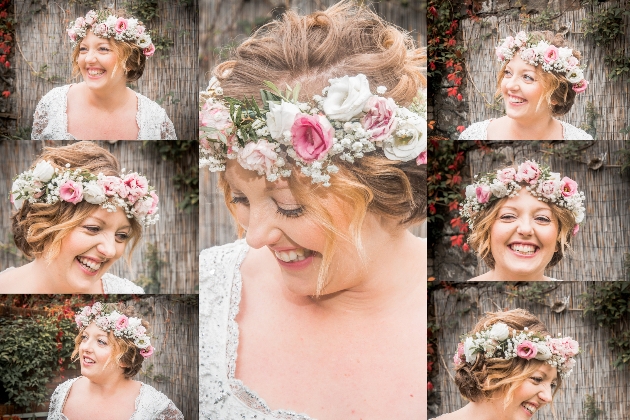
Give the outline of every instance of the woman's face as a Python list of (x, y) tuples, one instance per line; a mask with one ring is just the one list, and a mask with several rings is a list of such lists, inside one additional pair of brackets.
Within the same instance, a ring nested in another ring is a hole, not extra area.
[(495, 271), (505, 277), (503, 280), (542, 280), (544, 271), (557, 249), (558, 223), (548, 204), (537, 199), (523, 188), (515, 197), (511, 197), (504, 201), (499, 210), (491, 229), (490, 243), (492, 255), (495, 261)]
[(90, 89), (106, 89), (116, 85), (126, 83), (126, 76), (124, 70), (120, 66), (116, 67), (118, 61), (118, 57), (111, 45), (111, 40), (95, 36), (90, 30), (87, 35), (81, 40), (79, 50), (78, 63), (83, 79)]
[(525, 122), (539, 120), (542, 118), (550, 118), (552, 114), (544, 99), (538, 107), (539, 102), (544, 94), (544, 88), (536, 69), (536, 67), (525, 62), (521, 58), (518, 52), (507, 65), (504, 72), (504, 76), (501, 82), (501, 90), (503, 97), (507, 116)]
[(61, 240), (60, 252), (51, 264), (58, 273), (65, 275), (66, 283), (70, 290), (83, 291), (92, 289), (95, 283), (100, 281), (101, 277), (106, 273), (113, 263), (122, 256), (131, 233), (131, 225), (123, 209), (119, 208), (114, 213), (100, 207), (87, 217), (84, 221)]
[(530, 419), (541, 408), (552, 401), (554, 391), (557, 385), (557, 370), (547, 363), (543, 363), (540, 367), (527, 378), (513, 393), (513, 399), (510, 404), (504, 411), (506, 415), (504, 419), (516, 420), (525, 419)]
[(81, 342), (79, 346), (79, 353), (81, 369), (81, 374), (91, 380), (110, 375), (122, 374), (122, 370), (117, 365), (113, 357), (113, 344), (109, 338), (107, 333), (99, 328), (92, 322), (83, 332), (81, 338)]

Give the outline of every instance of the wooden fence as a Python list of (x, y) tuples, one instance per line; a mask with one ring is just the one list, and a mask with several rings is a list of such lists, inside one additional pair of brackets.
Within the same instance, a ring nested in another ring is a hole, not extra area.
[[(552, 21), (555, 29), (566, 28), (568, 32), (566, 36), (568, 45), (582, 53), (582, 63), (586, 63), (585, 77), (590, 83), (586, 92), (577, 96), (571, 112), (559, 118), (578, 127), (590, 121), (587, 112), (587, 103), (591, 102), (599, 115), (596, 119), (595, 126), (597, 133), (593, 138), (603, 140), (630, 139), (629, 134), (621, 134), (620, 130), (630, 125), (630, 118), (627, 105), (630, 101), (629, 85), (622, 80), (612, 81), (608, 79), (608, 70), (604, 58), (607, 53), (605, 49), (586, 38), (580, 22), (592, 13), (590, 7), (560, 13), (558, 18)], [(501, 100), (498, 110), (492, 107), (497, 84), (497, 77), (501, 64), (496, 60), (495, 49), (500, 40), (521, 30), (530, 31), (539, 28), (529, 24), (524, 24), (518, 13), (484, 16), (477, 22), (467, 19), (462, 20), (460, 35), (467, 50), (464, 54), (467, 73), (467, 88), (466, 94), (469, 105), (466, 126), (479, 121), (502, 116), (503, 105)], [(598, 12), (607, 8), (622, 5), (627, 11), (630, 6), (629, 0), (619, 0), (601, 3), (595, 2), (594, 11)], [(630, 47), (630, 31), (626, 31), (625, 35), (616, 40), (614, 46), (614, 51), (628, 51)], [(624, 16), (625, 27), (630, 23), (630, 17)], [(558, 3), (552, 2), (557, 7)]]
[[(492, 153), (484, 153), (480, 150), (475, 150), (469, 153), (467, 158), (471, 177), (476, 174), (489, 172), (514, 162), (521, 163), (528, 159), (549, 165), (553, 172), (557, 172), (574, 180), (578, 183), (580, 191), (584, 191), (586, 212), (585, 220), (578, 233), (572, 240), (571, 250), (557, 266), (549, 270), (546, 274), (552, 277), (569, 281), (582, 280), (611, 281), (624, 279), (624, 262), (630, 249), (630, 174), (620, 176), (620, 168), (617, 163), (619, 152), (624, 146), (624, 141), (611, 141), (579, 142), (584, 148), (579, 154), (580, 162), (550, 153), (551, 149), (542, 147), (539, 142), (498, 142), (491, 144)], [(603, 158), (603, 165), (598, 170), (589, 169), (588, 164), (599, 158)], [(481, 259), (472, 278), (489, 270)], [(556, 151), (567, 144), (554, 144)]]
[[(177, 203), (183, 198), (181, 192), (174, 187), (172, 179), (177, 172), (177, 166), (196, 164), (196, 162), (176, 162), (164, 161), (152, 145), (135, 142), (96, 142), (102, 147), (111, 152), (119, 160), (121, 167), (143, 174), (155, 188), (160, 199), (159, 208), (160, 219), (157, 224), (144, 229), (143, 237), (130, 259), (129, 267), (122, 258), (113, 265), (109, 272), (136, 281), (142, 277), (153, 278), (159, 282), (159, 293), (196, 293), (198, 289), (198, 211), (184, 212), (177, 208)], [(11, 237), (11, 223), (10, 216), (14, 210), (8, 199), (13, 177), (29, 168), (35, 158), (41, 152), (42, 142), (10, 141), (0, 141), (0, 195), (4, 200), (4, 204), (0, 205), (0, 241), (3, 245), (0, 254), (0, 270), (13, 266), (20, 266), (28, 262), (14, 246)], [(150, 272), (149, 261), (158, 259), (162, 262), (156, 276)], [(45, 146), (59, 146), (72, 143), (68, 141), (46, 141)], [(150, 246), (157, 246), (157, 252), (152, 252)], [(156, 286), (151, 286), (147, 289), (151, 291)]]
[[(54, 87), (80, 82), (81, 78), (71, 80), (71, 46), (65, 30), (71, 21), (80, 16), (84, 16), (90, 9), (105, 8), (112, 5), (116, 8), (122, 8), (126, 1), (121, 0), (95, 1), (96, 7), (81, 6), (77, 1), (67, 0), (44, 2), (26, 0), (15, 1), (16, 33), (16, 52), (13, 64), (16, 72), (15, 94), (18, 109), (17, 128), (31, 127), (36, 106), (40, 99)], [(165, 51), (158, 51), (147, 61), (143, 76), (131, 85), (134, 89), (164, 107), (174, 126), (179, 139), (195, 139), (199, 133), (197, 128), (198, 92), (197, 83), (198, 63), (197, 0), (188, 3), (159, 1), (158, 16), (145, 23), (156, 41), (156, 33), (173, 41), (173, 46)], [(40, 11), (35, 11), (41, 3), (45, 7)]]
[[(558, 287), (546, 296), (544, 305), (514, 297), (513, 293), (504, 289), (500, 283), (476, 283), (454, 294), (442, 289), (433, 292), (436, 322), (439, 326), (438, 343), (439, 375), (435, 381), (438, 385), (441, 402), (437, 415), (455, 411), (466, 404), (453, 381), (454, 371), (452, 359), (462, 335), (468, 333), (485, 313), (519, 308), (527, 310), (537, 316), (547, 326), (550, 333), (573, 337), (580, 343), (581, 352), (576, 358), (577, 363), (570, 377), (564, 383), (553, 401), (556, 413), (554, 418), (549, 407), (541, 409), (536, 418), (540, 420), (576, 420), (597, 418), (611, 420), (620, 420), (630, 418), (630, 395), (627, 390), (630, 379), (630, 371), (627, 366), (617, 369), (611, 363), (619, 356), (609, 350), (607, 342), (612, 336), (607, 328), (601, 328), (590, 318), (584, 318), (580, 309), (582, 302), (581, 295), (589, 292), (588, 282), (569, 282), (557, 283)], [(584, 407), (587, 395), (592, 396), (603, 413), (600, 417), (587, 416)], [(567, 309), (560, 313), (551, 312), (550, 305), (568, 299)]]

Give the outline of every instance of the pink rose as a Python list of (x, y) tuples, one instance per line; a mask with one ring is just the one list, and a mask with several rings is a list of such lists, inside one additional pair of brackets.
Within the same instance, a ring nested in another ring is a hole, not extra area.
[(508, 167), (503, 169), (497, 170), (497, 179), (503, 183), (503, 184), (507, 184), (515, 179), (516, 174), (516, 170), (512, 167)]
[(529, 160), (519, 165), (517, 174), (516, 174), (515, 178), (517, 182), (525, 182), (533, 185), (540, 178), (541, 172), (536, 163)]
[(579, 224), (575, 224), (575, 225), (572, 230), (572, 236), (574, 236), (578, 233), (580, 228), (579, 229)]
[(109, 196), (113, 196), (118, 195), (124, 199), (127, 195), (125, 187), (122, 180), (118, 177), (114, 176), (106, 176), (103, 178), (98, 180), (97, 183), (104, 189), (105, 195)]
[(566, 60), (567, 64), (567, 68), (570, 70), (577, 66), (579, 64), (579, 60), (574, 56), (571, 56)]
[(136, 330), (136, 334), (137, 336), (141, 336), (141, 335), (145, 334), (146, 330), (147, 329), (143, 326), (141, 325), (139, 326), (138, 326)]
[(332, 126), (325, 116), (318, 115), (298, 114), (291, 129), (292, 141), (293, 148), (298, 156), (307, 162), (318, 160), (325, 156), (328, 151), (332, 146), (335, 132)]
[(460, 342), (458, 345), (457, 353), (454, 355), (453, 362), (457, 365), (461, 363), (461, 359), (464, 354), (464, 344)]
[(256, 143), (251, 142), (238, 151), (237, 159), (243, 168), (257, 172), (260, 174), (265, 173), (269, 174), (278, 157), (277, 153), (275, 151), (275, 145), (270, 143), (265, 139), (261, 139)]
[(141, 197), (148, 193), (148, 182), (146, 178), (134, 172), (134, 173), (127, 174), (123, 180), (123, 183), (126, 188), (127, 196), (126, 198), (132, 203), (134, 203)]
[(149, 357), (153, 354), (154, 350), (155, 349), (151, 346), (148, 347), (140, 350), (140, 353), (145, 359)]
[(526, 62), (530, 62), (533, 61), (536, 57), (536, 53), (534, 49), (532, 48), (528, 48), (522, 51), (521, 52), (521, 59)]
[(95, 22), (96, 18), (96, 14), (92, 11), (91, 11), (86, 15), (85, 22), (87, 25), (91, 25)]
[(76, 19), (74, 26), (74, 28), (81, 28), (85, 23), (85, 19), (82, 17), (80, 17)]
[(503, 52), (503, 47), (501, 46), (497, 47), (496, 46), (495, 53), (499, 61), (504, 61), (505, 58)]
[(491, 195), (491, 191), (489, 186), (485, 185), (478, 185), (475, 190), (477, 198), (477, 201), (482, 204), (488, 202)]
[(77, 35), (73, 29), (68, 29), (67, 32), (68, 35), (73, 42), (76, 42), (77, 38)]
[(364, 111), (369, 110), (361, 120), (361, 124), (365, 130), (371, 130), (372, 134), (372, 141), (382, 141), (389, 137), (396, 127), (395, 115), (397, 106), (392, 98), (386, 98), (373, 96), (368, 99)]
[(116, 327), (117, 330), (121, 330), (127, 327), (128, 325), (128, 317), (124, 315), (121, 315), (121, 316), (116, 323), (115, 327)]
[(124, 17), (119, 17), (116, 22), (115, 25), (115, 29), (117, 33), (123, 33), (127, 28), (128, 24), (127, 19), (123, 18)]
[(508, 36), (505, 40), (503, 44), (506, 48), (510, 49), (514, 47), (515, 45), (515, 40), (512, 36)]
[[(199, 113), (199, 127), (210, 127), (217, 130), (224, 135), (228, 134), (233, 125), (229, 112), (229, 109), (219, 102), (214, 102), (209, 100), (204, 105), (202, 109)], [(203, 135), (207, 138), (218, 140), (219, 138), (218, 133), (211, 133), (203, 131), (200, 131), (200, 137)]]
[(136, 31), (137, 35), (142, 35), (144, 33), (145, 29), (145, 27), (141, 25), (137, 25), (136, 27)]
[(144, 198), (146, 199), (137, 200), (133, 206), (133, 213), (136, 215), (142, 216), (147, 215), (150, 210), (152, 206), (152, 201), (154, 201), (150, 198)]
[(584, 92), (587, 89), (589, 82), (584, 79), (583, 78), (580, 82), (573, 84), (572, 88), (576, 93), (577, 94)]
[(555, 62), (558, 58), (558, 54), (559, 54), (558, 48), (553, 45), (550, 45), (547, 49), (544, 54), (544, 59), (547, 63), (551, 63)]
[(575, 359), (571, 358), (566, 361), (565, 362), (563, 366), (563, 370), (568, 372), (568, 371), (572, 370), (575, 365), (576, 364)]
[(78, 328), (81, 328), (82, 326), (82, 322), (80, 320), (80, 315), (76, 315), (75, 317), (75, 321), (77, 325)]
[(60, 198), (64, 201), (76, 204), (82, 200), (83, 196), (83, 189), (82, 185), (71, 180), (67, 180), (59, 189)]
[(528, 360), (532, 359), (536, 356), (537, 352), (537, 348), (535, 344), (527, 340), (525, 340), (518, 345), (516, 351), (517, 349), (517, 356), (524, 359)]
[(153, 43), (151, 43), (148, 47), (143, 50), (143, 54), (147, 57), (149, 57), (153, 55), (156, 49)]
[(98, 24), (92, 28), (93, 33), (98, 36), (106, 34), (108, 32), (108, 28), (106, 24), (102, 23)]
[(577, 188), (578, 186), (576, 182), (571, 179), (567, 177), (565, 177), (560, 181), (561, 183), (560, 188), (564, 197), (569, 197), (573, 195), (577, 192)]
[(579, 343), (571, 338), (572, 337), (566, 337), (562, 339), (562, 343), (564, 350), (564, 354), (568, 357), (572, 357), (577, 355), (579, 351)]
[(150, 215), (155, 213), (157, 209), (157, 204), (158, 206), (159, 199), (157, 195), (154, 191), (151, 191), (149, 194), (150, 196), (153, 200), (151, 204), (151, 208), (148, 210), (147, 214), (149, 214)]
[(427, 158), (427, 151), (423, 151), (418, 157), (416, 161), (417, 165), (426, 164), (427, 164), (428, 159)]
[(547, 180), (538, 185), (537, 192), (544, 197), (549, 199), (553, 199), (556, 195), (559, 188), (559, 182), (552, 180)]

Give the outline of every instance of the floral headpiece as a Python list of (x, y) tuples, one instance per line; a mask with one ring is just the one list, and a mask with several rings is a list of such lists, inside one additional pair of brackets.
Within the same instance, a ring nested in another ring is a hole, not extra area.
[[(15, 178), (11, 190), (10, 200), (19, 211), (26, 199), (31, 203), (40, 203), (53, 204), (61, 200), (69, 203), (76, 204), (84, 200), (89, 203), (99, 205), (110, 212), (115, 212), (117, 206), (124, 209), (128, 218), (135, 218), (142, 225), (146, 227), (156, 223), (159, 219), (158, 206), (159, 199), (153, 187), (149, 186), (146, 178), (135, 172), (124, 174), (124, 168), (121, 177), (115, 176), (106, 176), (101, 173), (95, 175), (86, 171), (54, 168), (48, 161), (41, 160), (34, 168), (24, 172)], [(68, 169), (70, 164), (65, 164)]]
[(123, 338), (127, 338), (133, 341), (134, 345), (140, 349), (140, 353), (145, 359), (153, 355), (154, 349), (151, 345), (150, 338), (146, 333), (146, 329), (141, 323), (142, 319), (135, 317), (129, 317), (114, 310), (110, 312), (101, 302), (97, 302), (90, 306), (85, 306), (80, 313), (75, 316), (75, 321), (79, 329), (89, 326), (90, 323), (95, 322), (95, 325), (105, 332), (112, 331), (116, 337)]
[(421, 116), (419, 100), (408, 108), (398, 106), (393, 99), (381, 96), (386, 90), (384, 86), (377, 87), (377, 94), (372, 94), (366, 75), (360, 74), (353, 77), (347, 76), (329, 80), (330, 85), (323, 89), (322, 96), (314, 95), (312, 103), (302, 103), (297, 101), (300, 89), (299, 84), (283, 93), (273, 83), (265, 82), (270, 90), (260, 90), (264, 106), (261, 110), (253, 99), (240, 101), (229, 97), (222, 97), (223, 93), (215, 79), (211, 80), (208, 90), (200, 94), (199, 132), (200, 142), (200, 167), (208, 166), (211, 171), (224, 171), (226, 159), (235, 159), (246, 169), (256, 171), (272, 182), (292, 174), (287, 164), (290, 158), (303, 174), (312, 178), (312, 182), (329, 186), (330, 174), (337, 172), (338, 168), (333, 162), (334, 156), (351, 163), (380, 147), (388, 159), (399, 161), (416, 160), (417, 164), (426, 163), (427, 130), (425, 117)]
[(87, 35), (87, 31), (91, 30), (94, 35), (103, 38), (113, 38), (119, 41), (126, 41), (134, 43), (143, 50), (143, 54), (147, 57), (152, 56), (155, 51), (155, 47), (148, 32), (143, 24), (135, 18), (128, 18), (118, 17), (102, 10), (97, 12), (91, 9), (84, 17), (78, 17), (66, 30), (73, 47), (83, 38)]
[(574, 215), (576, 224), (573, 229), (573, 236), (578, 232), (580, 223), (585, 219), (585, 208), (583, 204), (585, 197), (583, 192), (578, 192), (578, 183), (567, 177), (560, 179), (560, 174), (551, 172), (549, 167), (540, 165), (533, 161), (526, 160), (515, 169), (511, 167), (500, 169), (482, 176), (475, 176), (475, 182), (466, 187), (466, 198), (461, 208), (460, 212), (463, 217), (468, 219), (468, 223), (471, 229), (477, 213), (492, 202), (504, 197), (515, 197), (521, 188), (521, 183), (526, 184), (526, 190), (541, 201), (554, 203), (555, 205), (569, 209)]
[(459, 344), (457, 352), (454, 356), (453, 360), (456, 365), (463, 363), (474, 364), (476, 360), (476, 354), (483, 354), (485, 358), (497, 358), (509, 360), (517, 357), (528, 360), (534, 359), (544, 361), (556, 368), (560, 377), (565, 380), (570, 374), (575, 364), (575, 357), (579, 352), (579, 343), (570, 337), (559, 338), (543, 337), (540, 333), (529, 332), (527, 327), (522, 331), (513, 330), (511, 334), (506, 324), (499, 322), (491, 327), (470, 336), (465, 336)]
[(509, 36), (503, 40), (500, 45), (496, 47), (496, 54), (498, 61), (503, 63), (508, 62), (513, 58), (515, 53), (519, 50), (521, 59), (530, 65), (537, 66), (541, 64), (544, 71), (550, 72), (563, 73), (569, 82), (573, 84), (572, 89), (578, 94), (583, 92), (587, 89), (589, 82), (584, 79), (583, 66), (580, 66), (579, 60), (574, 56), (572, 48), (561, 47), (557, 47), (544, 40), (534, 41), (531, 36), (522, 31), (514, 37)]

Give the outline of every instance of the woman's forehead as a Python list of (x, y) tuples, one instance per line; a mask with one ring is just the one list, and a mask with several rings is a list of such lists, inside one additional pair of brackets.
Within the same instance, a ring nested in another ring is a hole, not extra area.
[(128, 228), (132, 227), (123, 208), (117, 207), (115, 212), (111, 212), (101, 207), (98, 207), (88, 216), (86, 220), (92, 220), (98, 223), (109, 226), (115, 227), (117, 229)]
[(527, 63), (521, 59), (519, 52), (517, 52), (512, 59), (508, 62), (506, 67), (513, 70), (526, 71), (530, 71), (535, 72), (537, 71), (537, 67)]
[(541, 210), (547, 210), (551, 211), (551, 206), (546, 202), (539, 200), (535, 197), (528, 191), (524, 188), (520, 189), (516, 196), (507, 198), (501, 206), (500, 209), (507, 209), (524, 210), (524, 209), (536, 211)]

